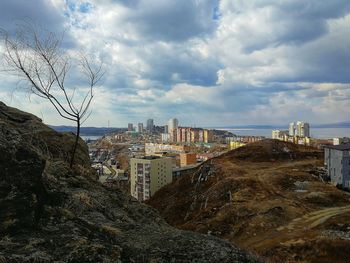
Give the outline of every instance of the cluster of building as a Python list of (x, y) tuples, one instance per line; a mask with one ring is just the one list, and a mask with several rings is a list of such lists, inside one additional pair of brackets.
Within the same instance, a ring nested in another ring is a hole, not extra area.
[[(174, 169), (174, 158), (172, 157), (156, 156), (152, 155), (148, 156), (147, 155), (142, 157), (130, 159), (130, 191), (131, 195), (140, 201), (144, 201), (149, 199), (153, 195), (161, 188), (166, 185), (172, 182), (174, 176), (174, 172), (178, 174), (180, 168)], [(199, 157), (205, 160), (210, 157), (205, 154), (186, 153), (185, 152), (178, 154), (180, 165), (180, 167), (188, 166), (189, 164), (196, 165)], [(198, 166), (192, 166), (188, 169), (193, 169)]]
[(232, 150), (246, 145), (247, 144), (256, 142), (265, 139), (265, 137), (261, 136), (234, 136), (232, 137), (228, 137), (226, 138), (226, 142), (229, 146), (229, 149)]
[(166, 157), (171, 158), (173, 168), (179, 167), (183, 167), (197, 164), (198, 161), (207, 160), (209, 156), (208, 154), (204, 156), (196, 153), (192, 152), (193, 148), (191, 146), (185, 145), (166, 144), (156, 143), (145, 143), (145, 156), (151, 156)]
[(128, 123), (128, 132), (132, 132), (145, 133), (143, 132), (153, 133), (155, 125), (154, 124), (154, 120), (152, 119), (148, 119), (146, 123), (146, 128), (144, 128), (144, 124), (142, 123), (138, 123), (136, 127), (134, 127), (133, 123)]
[(173, 118), (169, 120), (167, 125), (165, 125), (164, 133), (161, 134), (161, 140), (162, 142), (177, 143), (209, 143), (213, 141), (213, 132), (214, 131), (200, 128), (183, 127), (179, 127), (179, 123), (177, 119)]
[(272, 133), (272, 139), (275, 139), (292, 143), (304, 145), (310, 145), (310, 127), (309, 123), (300, 121), (296, 121), (298, 122), (293, 122), (289, 124), (289, 130), (273, 130)]
[(158, 155), (170, 152), (179, 154), (180, 153), (189, 152), (191, 149), (191, 147), (187, 145), (178, 145), (170, 144), (150, 143), (145, 143), (145, 154), (148, 155)]

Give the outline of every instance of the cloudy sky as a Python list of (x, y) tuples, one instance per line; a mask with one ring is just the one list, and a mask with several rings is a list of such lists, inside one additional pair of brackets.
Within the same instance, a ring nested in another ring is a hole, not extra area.
[[(106, 126), (109, 120), (111, 126), (125, 126), (129, 122), (145, 122), (147, 118), (154, 118), (156, 124), (164, 124), (170, 117), (177, 117), (182, 125), (214, 126), (254, 124), (285, 124), (294, 120), (304, 120), (313, 123), (332, 123), (350, 120), (350, 0), (176, 0), (89, 0), (85, 1), (63, 0), (13, 0), (0, 2), (0, 26), (11, 31), (18, 20), (31, 20), (55, 32), (65, 31), (64, 49), (81, 50), (105, 62), (106, 73), (100, 86), (96, 88), (91, 117), (85, 124), (91, 126)], [(58, 116), (47, 102), (26, 93), (15, 78), (1, 74), (0, 99), (9, 105), (34, 113), (50, 124), (70, 124)]]

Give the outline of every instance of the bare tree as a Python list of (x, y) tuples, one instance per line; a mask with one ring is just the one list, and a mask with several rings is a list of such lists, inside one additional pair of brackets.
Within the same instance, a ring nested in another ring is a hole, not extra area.
[[(102, 63), (94, 64), (84, 55), (69, 54), (62, 46), (63, 35), (58, 35), (52, 32), (44, 30), (39, 30), (31, 25), (19, 25), (15, 34), (10, 34), (6, 31), (2, 31), (4, 46), (4, 58), (6, 69), (21, 79), (26, 85), (31, 93), (48, 100), (53, 106), (60, 116), (76, 123), (76, 136), (70, 160), (70, 166), (73, 166), (79, 138), (81, 126), (90, 115), (89, 109), (93, 96), (93, 89), (101, 79), (104, 73), (102, 69)], [(71, 73), (78, 68), (87, 90), (83, 95), (79, 92), (80, 99), (76, 99), (78, 90), (73, 84), (68, 84), (68, 73)], [(75, 68), (76, 63), (79, 65)]]

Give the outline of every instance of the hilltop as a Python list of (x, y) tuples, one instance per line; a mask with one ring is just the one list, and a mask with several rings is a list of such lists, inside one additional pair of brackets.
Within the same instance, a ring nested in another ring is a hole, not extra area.
[(39, 118), (7, 106), (0, 101), (0, 262), (148, 262), (259, 262), (256, 258), (225, 241), (216, 237), (176, 229), (168, 225), (155, 210), (126, 195), (117, 189), (113, 190), (106, 188), (97, 181), (96, 173), (91, 168), (86, 144), (80, 139), (75, 166), (71, 170), (67, 162), (75, 136), (70, 133), (59, 133), (44, 125)]
[(264, 140), (229, 152), (221, 156), (208, 161), (199, 167), (197, 171), (178, 179), (171, 184), (163, 188), (152, 197), (149, 204), (158, 209), (163, 217), (172, 225), (182, 229), (191, 230), (220, 237), (258, 254), (269, 262), (348, 262), (350, 250), (350, 195), (321, 180), (317, 175), (317, 167), (323, 166), (323, 155), (322, 151), (312, 148), (274, 140)]

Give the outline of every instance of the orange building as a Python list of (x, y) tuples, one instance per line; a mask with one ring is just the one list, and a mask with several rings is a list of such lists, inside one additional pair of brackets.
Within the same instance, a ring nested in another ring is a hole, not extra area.
[(190, 165), (198, 163), (197, 162), (196, 154), (194, 153), (181, 153), (180, 156), (180, 165), (181, 167)]

